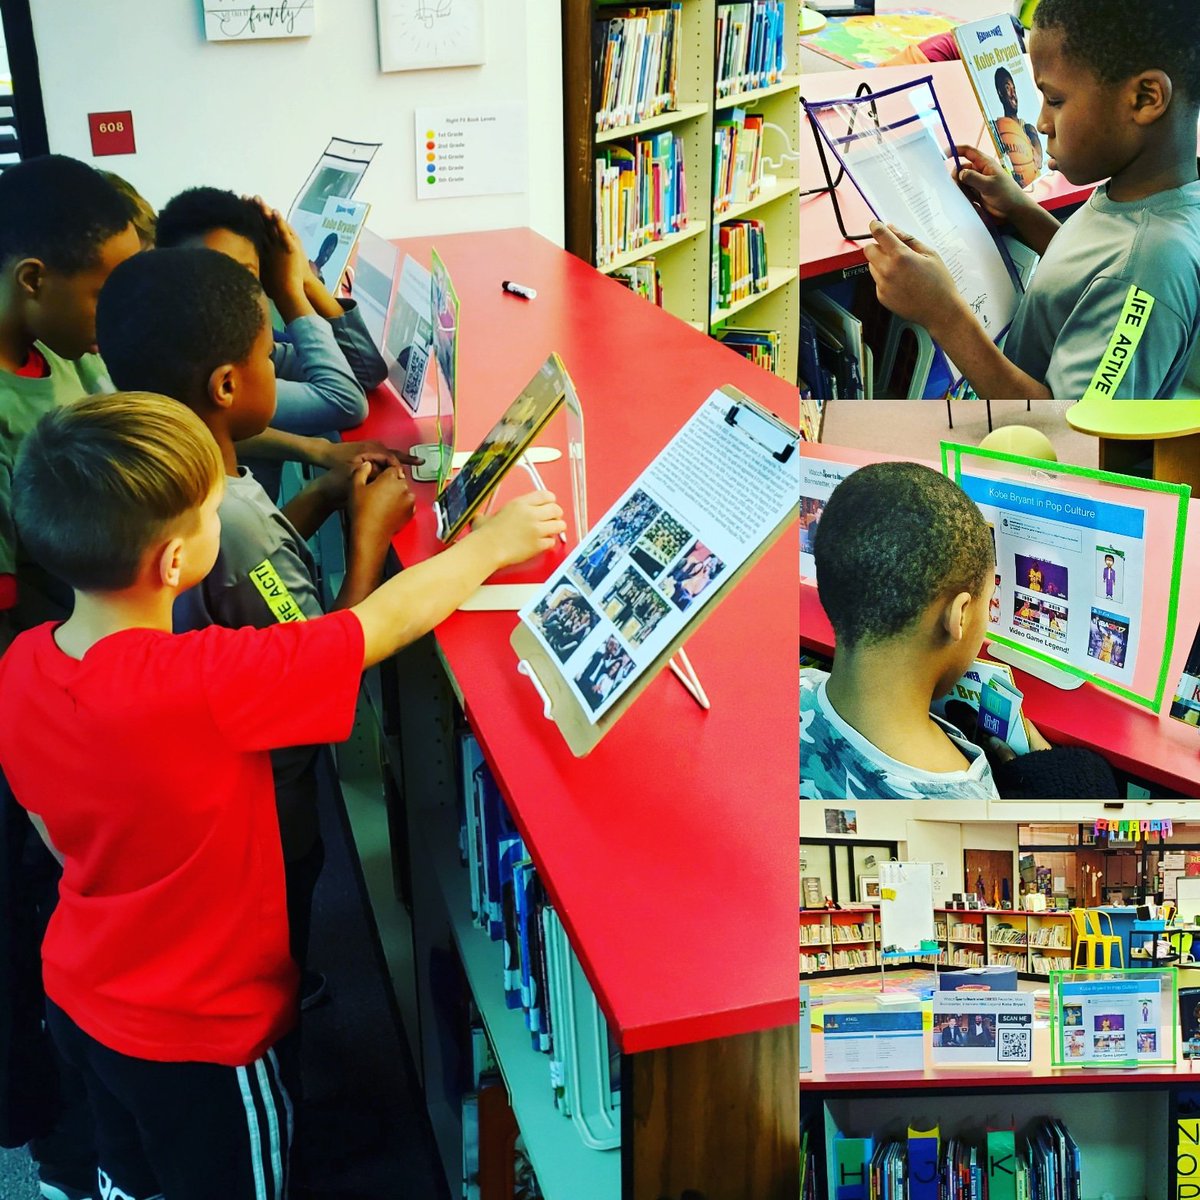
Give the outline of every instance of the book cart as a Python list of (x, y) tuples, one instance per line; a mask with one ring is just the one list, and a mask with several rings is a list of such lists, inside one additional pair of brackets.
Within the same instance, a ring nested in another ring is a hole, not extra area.
[(1035, 1029), (1033, 1062), (1030, 1068), (948, 1067), (874, 1076), (824, 1074), (822, 1036), (813, 1034), (813, 1072), (801, 1074), (801, 1115), (810, 1130), (821, 1199), (838, 1200), (833, 1174), (833, 1136), (904, 1136), (910, 1126), (927, 1129), (937, 1125), (943, 1140), (962, 1132), (980, 1141), (985, 1129), (1020, 1129), (1039, 1117), (1059, 1117), (1068, 1126), (1081, 1151), (1081, 1195), (1084, 1200), (1150, 1200), (1191, 1194), (1183, 1182), (1196, 1167), (1196, 1101), (1200, 1099), (1200, 1078), (1185, 1065), (1139, 1069), (1085, 1068), (1055, 1070), (1050, 1067), (1049, 1030)]
[[(797, 644), (798, 613), (772, 601), (794, 575), (794, 558), (786, 537), (769, 550), (690, 640), (687, 647), (713, 705), (704, 713), (673, 676), (664, 671), (587, 757), (576, 758), (554, 725), (509, 645), (515, 612), (460, 612), (392, 662), (372, 700), (382, 731), (388, 809), (363, 818), (388, 822), (392, 861), (363, 865), (377, 920), (411, 925), (412, 960), (389, 965), (448, 1181), (460, 1178), (463, 1127), (451, 1080), (460, 1057), (446, 1028), (446, 963), (456, 951), (498, 1060), (518, 1125), (547, 1200), (678, 1200), (689, 1188), (713, 1200), (792, 1200), (798, 1188), (797, 1017), (794, 926), (796, 809), (787, 782), (798, 774), (797, 747), (780, 697), (795, 690), (786, 647)], [(561, 353), (587, 417), (589, 503), (603, 512), (717, 385), (731, 383), (793, 421), (797, 392), (604, 280), (588, 266), (525, 229), (436, 238), (461, 297), (460, 444), (475, 445), (550, 351)], [(459, 732), (473, 732), (620, 1049), (619, 1148), (593, 1149), (555, 1108), (547, 1058), (532, 1049), (521, 1012), (504, 1006), (500, 946), (471, 924), (468, 874), (459, 857)], [(439, 550), (427, 485), (417, 485), (417, 514), (393, 542), (401, 564), (418, 562)], [(358, 436), (409, 445), (412, 419), (396, 399), (377, 392)], [(501, 576), (503, 583), (544, 580), (576, 543), (569, 543)], [(748, 627), (769, 651), (753, 678), (745, 670), (741, 647)], [(571, 485), (565, 458), (541, 467), (548, 486), (566, 498)], [(532, 304), (502, 294), (497, 281), (517, 275), (540, 293)], [(636, 380), (619, 367), (636, 338), (644, 349)], [(412, 239), (401, 250), (428, 262), (432, 239)], [(539, 442), (556, 446), (553, 421)], [(499, 498), (527, 489), (522, 480)]]
[[(663, 308), (707, 333), (736, 328), (774, 330), (780, 334), (778, 374), (794, 384), (798, 379), (799, 295), (799, 163), (795, 156), (800, 136), (799, 74), (800, 0), (784, 0), (786, 71), (781, 81), (752, 91), (719, 94), (715, 63), (718, 10), (728, 5), (718, 0), (681, 0), (682, 38), (678, 68), (678, 97), (674, 109), (643, 121), (597, 132), (596, 113), (600, 101), (595, 28), (608, 14), (630, 7), (599, 0), (563, 0), (564, 91), (566, 248), (589, 263), (596, 264), (596, 163), (610, 143), (628, 144), (642, 136), (670, 129), (682, 139), (687, 183), (687, 227), (626, 252), (599, 266), (606, 273), (652, 257), (662, 276)], [(780, 164), (763, 168), (774, 180), (744, 202), (724, 207), (714, 192), (714, 129), (737, 108), (759, 115), (778, 129), (765, 132), (764, 153)], [(747, 298), (719, 307), (714, 281), (719, 253), (721, 225), (745, 219), (764, 223), (768, 258), (766, 287)]]

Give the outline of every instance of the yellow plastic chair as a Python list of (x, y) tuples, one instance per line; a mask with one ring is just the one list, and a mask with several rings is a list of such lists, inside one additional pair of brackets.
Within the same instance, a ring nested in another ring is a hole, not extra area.
[(1194, 962), (1191, 953), (1193, 941), (1193, 934), (1181, 931), (1168, 933), (1168, 942), (1172, 950), (1178, 957), (1178, 965), (1189, 965)]
[[(1110, 968), (1113, 964), (1112, 960), (1114, 947), (1120, 961), (1120, 966), (1124, 969), (1123, 940), (1114, 934), (1110, 915), (1102, 910), (1072, 909), (1070, 913), (1074, 926), (1076, 940), (1073, 967), (1081, 967), (1081, 958), (1086, 957), (1085, 965), (1090, 969), (1098, 967)], [(1101, 918), (1108, 928), (1107, 934), (1103, 931)]]

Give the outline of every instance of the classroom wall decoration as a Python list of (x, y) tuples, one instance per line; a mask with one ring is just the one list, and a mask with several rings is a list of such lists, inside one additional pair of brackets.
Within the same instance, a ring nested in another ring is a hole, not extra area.
[(245, 0), (203, 0), (203, 9), (205, 36), (208, 41), (254, 40), (276, 38), (298, 38), (311, 36), (315, 30), (315, 0), (280, 0), (274, 3), (249, 3)]
[(377, 0), (377, 15), (381, 72), (393, 72), (483, 64), (485, 59), (483, 0)]

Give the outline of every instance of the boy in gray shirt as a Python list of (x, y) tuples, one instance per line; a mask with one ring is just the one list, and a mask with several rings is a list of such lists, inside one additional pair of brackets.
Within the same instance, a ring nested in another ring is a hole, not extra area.
[[(110, 373), (120, 389), (157, 392), (178, 399), (198, 414), (215, 438), (226, 468), (226, 487), (219, 509), (221, 536), (216, 562), (206, 579), (176, 600), (173, 624), (177, 633), (216, 624), (233, 628), (314, 619), (323, 611), (307, 540), (336, 509), (346, 507), (350, 517), (346, 578), (333, 607), (349, 609), (379, 586), (391, 537), (412, 515), (413, 501), (400, 467), (387, 467), (371, 480), (371, 462), (327, 471), (279, 510), (247, 468), (238, 466), (234, 443), (260, 434), (276, 410), (273, 340), (265, 296), (256, 278), (231, 258), (211, 249), (172, 249), (139, 256), (111, 276), (100, 297), (96, 327)], [(286, 876), (293, 957), (304, 967), (313, 891), (324, 857), (317, 819), (316, 746), (274, 750), (272, 758)], [(302, 985), (312, 997), (321, 980), (309, 976)]]
[(1048, 137), (1049, 163), (1075, 185), (1108, 179), (1065, 224), (1044, 210), (992, 159), (965, 145), (956, 148), (966, 163), (958, 178), (989, 215), (1011, 223), (1020, 239), (1043, 256), (1000, 351), (957, 293), (940, 258), (916, 239), (875, 221), (865, 253), (883, 305), (925, 326), (981, 396), (1072, 399), (1173, 398), (1200, 330), (1200, 184), (1197, 180), (1197, 116), (1200, 109), (1200, 56), (1196, 53), (1194, 0), (1148, 0), (1132, 23), (1124, 0), (1042, 0), (1036, 11), (1029, 45), (1034, 77), (1044, 97), (1037, 129)]

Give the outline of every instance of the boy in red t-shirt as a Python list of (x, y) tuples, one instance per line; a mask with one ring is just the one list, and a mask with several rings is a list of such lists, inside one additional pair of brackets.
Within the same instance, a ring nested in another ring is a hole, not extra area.
[(351, 729), (361, 671), (432, 629), (496, 570), (550, 548), (565, 525), (550, 493), (523, 495), (458, 544), (394, 577), (353, 608), (305, 622), (171, 635), (172, 602), (206, 575), (217, 554), (224, 469), (215, 442), (195, 414), (173, 400), (144, 392), (89, 399), (46, 415), (26, 440), (16, 471), (16, 516), (20, 534), (33, 557), (76, 592), (72, 617), (22, 633), (0, 661), (0, 770), (63, 867), (59, 901), (42, 946), (49, 1027), (65, 1058), (84, 1074), (96, 1125), (101, 1193), (186, 1200), (284, 1195), (291, 1135), (291, 1105), (275, 1048), (294, 1022), (296, 969), (289, 953), (282, 864), (268, 750), (282, 746), (343, 740)]

